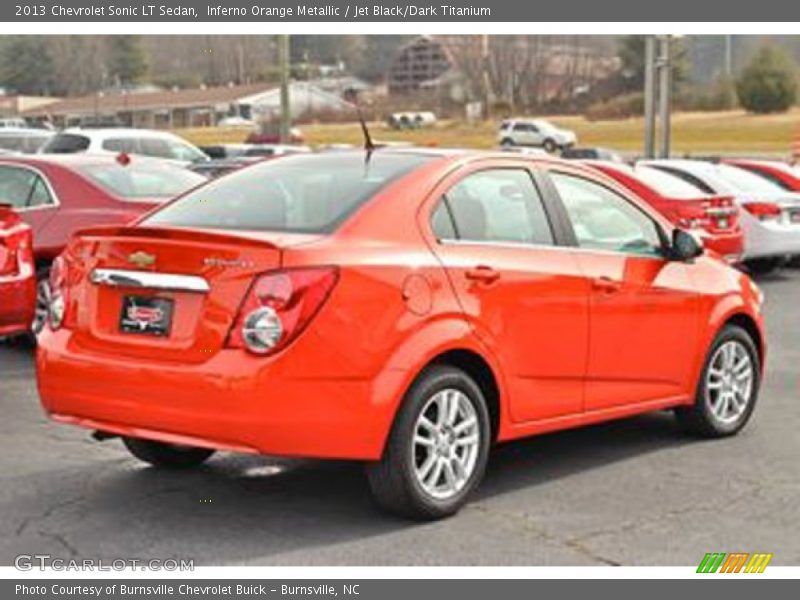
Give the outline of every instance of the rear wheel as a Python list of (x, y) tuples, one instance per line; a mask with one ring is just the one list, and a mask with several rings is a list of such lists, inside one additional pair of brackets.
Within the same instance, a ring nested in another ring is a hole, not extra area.
[(166, 443), (129, 437), (123, 437), (123, 442), (131, 454), (141, 460), (157, 467), (180, 469), (192, 468), (201, 464), (214, 454), (215, 450)]
[(773, 272), (785, 264), (786, 260), (782, 257), (768, 257), (748, 260), (744, 262), (745, 267), (751, 274), (758, 275), (765, 275)]
[(676, 408), (676, 416), (683, 427), (690, 432), (705, 437), (722, 437), (738, 433), (748, 421), (754, 409), (758, 397), (760, 382), (760, 371), (759, 356), (753, 340), (745, 330), (737, 326), (727, 324), (717, 336), (707, 357), (693, 406)]
[(445, 517), (458, 511), (481, 480), (486, 467), (491, 433), (487, 408), (481, 390), (470, 377), (458, 369), (446, 366), (436, 366), (426, 370), (409, 390), (394, 424), (382, 460), (367, 466), (368, 480), (377, 503), (386, 511), (412, 518), (430, 520)]
[(515, 146), (515, 145), (514, 141), (510, 138), (503, 138), (500, 144), (502, 148), (511, 148)]

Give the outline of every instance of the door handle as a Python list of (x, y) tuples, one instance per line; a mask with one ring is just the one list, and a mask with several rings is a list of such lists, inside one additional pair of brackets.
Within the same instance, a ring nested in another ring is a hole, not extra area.
[(479, 265), (471, 269), (468, 269), (465, 273), (466, 278), (471, 281), (479, 281), (489, 283), (496, 281), (500, 277), (500, 273), (488, 266), (484, 265)]
[(619, 292), (622, 286), (621, 282), (620, 282), (604, 276), (603, 276), (592, 279), (592, 288), (597, 291), (603, 292), (609, 294)]

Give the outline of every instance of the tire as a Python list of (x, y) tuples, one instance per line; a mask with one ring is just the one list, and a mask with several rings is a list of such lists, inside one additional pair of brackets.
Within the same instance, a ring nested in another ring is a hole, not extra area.
[(504, 148), (511, 148), (515, 146), (515, 145), (514, 141), (510, 138), (503, 138), (501, 141), (500, 146)]
[(198, 466), (207, 460), (215, 451), (211, 449), (183, 446), (129, 437), (122, 437), (123, 443), (131, 454), (137, 458), (156, 467), (174, 469), (186, 469)]
[(559, 147), (553, 139), (547, 138), (543, 143), (543, 148), (548, 154), (553, 154), (557, 151)]
[(749, 273), (755, 275), (766, 275), (775, 271), (786, 263), (786, 259), (783, 257), (769, 257), (767, 258), (761, 258), (746, 260), (744, 264)]
[[(716, 438), (729, 436), (738, 433), (750, 419), (758, 399), (761, 372), (759, 355), (754, 341), (748, 332), (736, 325), (726, 325), (716, 337), (708, 353), (697, 389), (694, 404), (690, 406), (677, 408), (675, 413), (679, 423), (687, 432), (706, 438)], [(726, 356), (730, 356), (729, 352), (734, 352), (730, 370), (725, 366)], [(748, 385), (744, 385), (744, 381), (741, 377), (748, 369), (751, 377)], [(722, 394), (729, 390), (728, 400), (723, 399)], [(721, 374), (715, 376), (712, 370)], [(727, 409), (722, 405), (727, 402)], [(747, 367), (736, 367), (743, 364)], [(728, 379), (729, 373), (733, 377)]]
[(30, 336), (32, 341), (35, 342), (36, 336), (41, 332), (45, 325), (48, 316), (50, 297), (50, 290), (49, 279), (50, 271), (49, 266), (40, 268), (36, 271), (36, 306), (34, 320), (31, 326), (31, 332)]
[[(480, 389), (472, 379), (461, 370), (447, 366), (434, 366), (424, 370), (405, 395), (401, 408), (396, 417), (381, 461), (366, 465), (367, 476), (374, 498), (381, 509), (400, 516), (420, 520), (434, 520), (454, 514), (463, 506), (471, 492), (477, 487), (485, 471), (490, 444), (491, 428), (486, 402)], [(439, 410), (442, 406), (456, 407), (453, 420)]]

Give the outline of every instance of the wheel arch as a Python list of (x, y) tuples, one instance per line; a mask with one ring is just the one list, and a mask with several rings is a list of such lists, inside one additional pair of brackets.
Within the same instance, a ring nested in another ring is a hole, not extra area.
[(434, 365), (446, 365), (460, 369), (473, 379), (480, 389), (486, 401), (490, 418), (492, 441), (496, 441), (499, 430), (501, 411), (501, 399), (500, 387), (497, 377), (492, 367), (483, 356), (473, 350), (461, 348), (455, 348), (441, 353), (434, 357), (423, 369), (421, 373), (427, 368)]
[(745, 330), (751, 338), (756, 346), (759, 356), (759, 365), (763, 369), (765, 357), (765, 343), (762, 331), (753, 317), (745, 312), (735, 312), (727, 317), (723, 322), (719, 330), (728, 325), (735, 325)]

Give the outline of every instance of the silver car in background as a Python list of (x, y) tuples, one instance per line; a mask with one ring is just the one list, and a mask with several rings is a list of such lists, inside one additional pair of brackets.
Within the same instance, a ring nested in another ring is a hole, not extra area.
[(745, 236), (744, 264), (752, 270), (762, 272), (769, 271), (779, 266), (789, 257), (800, 255), (800, 194), (787, 191), (771, 181), (740, 168), (730, 165), (698, 160), (661, 159), (642, 161), (638, 163), (662, 170), (682, 178), (708, 193), (732, 196), (742, 208), (740, 220)]

